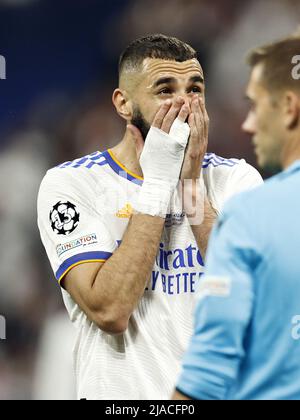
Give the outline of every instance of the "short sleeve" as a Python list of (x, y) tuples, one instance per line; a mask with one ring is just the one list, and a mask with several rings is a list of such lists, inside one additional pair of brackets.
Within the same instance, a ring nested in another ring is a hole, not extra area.
[(93, 185), (87, 180), (76, 178), (65, 171), (55, 169), (48, 172), (41, 184), (38, 199), (38, 225), (42, 242), (44, 246), (56, 278), (59, 283), (71, 269), (80, 264), (90, 262), (104, 262), (110, 258), (117, 246), (102, 216), (97, 209)]

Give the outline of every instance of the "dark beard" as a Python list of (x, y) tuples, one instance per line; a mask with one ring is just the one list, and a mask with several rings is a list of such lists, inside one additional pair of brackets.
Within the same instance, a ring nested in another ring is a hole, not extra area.
[(131, 123), (139, 129), (143, 137), (144, 141), (144, 143), (149, 132), (151, 127), (149, 123), (146, 121), (139, 108), (140, 107), (135, 106), (134, 109), (133, 116), (131, 122)]

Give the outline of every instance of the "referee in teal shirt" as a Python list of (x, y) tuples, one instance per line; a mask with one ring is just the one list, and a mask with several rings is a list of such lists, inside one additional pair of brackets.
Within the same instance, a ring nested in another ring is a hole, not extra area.
[(280, 173), (259, 188), (236, 197), (226, 206), (212, 235), (207, 258), (206, 273), (198, 291), (198, 303), (195, 315), (195, 332), (183, 362), (183, 368), (173, 399), (226, 400), (300, 400), (300, 64), (300, 33), (288, 38), (252, 51), (249, 57), (252, 72), (247, 94), (252, 107), (242, 129), (252, 135), (260, 166)]

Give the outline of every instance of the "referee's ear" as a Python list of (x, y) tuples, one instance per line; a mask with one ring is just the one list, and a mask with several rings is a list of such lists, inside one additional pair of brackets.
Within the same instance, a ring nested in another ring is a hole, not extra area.
[(284, 100), (284, 123), (286, 128), (290, 130), (299, 128), (300, 114), (300, 98), (297, 94), (297, 93), (292, 91), (288, 91), (285, 95)]
[(114, 105), (120, 117), (129, 122), (132, 120), (133, 112), (133, 108), (132, 103), (126, 91), (120, 89), (116, 89), (113, 94), (112, 99)]

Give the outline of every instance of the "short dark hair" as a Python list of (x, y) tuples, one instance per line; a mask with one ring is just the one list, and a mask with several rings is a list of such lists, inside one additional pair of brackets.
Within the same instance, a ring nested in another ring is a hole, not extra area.
[(170, 37), (162, 34), (153, 34), (135, 40), (128, 45), (121, 55), (119, 63), (119, 76), (126, 69), (138, 68), (143, 62), (147, 58), (171, 60), (181, 62), (197, 58), (197, 52), (188, 44), (174, 37)]
[(300, 81), (293, 78), (292, 73), (293, 66), (292, 61), (293, 57), (300, 55), (300, 33), (299, 31), (282, 40), (251, 50), (247, 57), (247, 63), (253, 68), (259, 64), (263, 64), (264, 68), (263, 69), (262, 83), (270, 90), (281, 91), (286, 88), (300, 90)]

